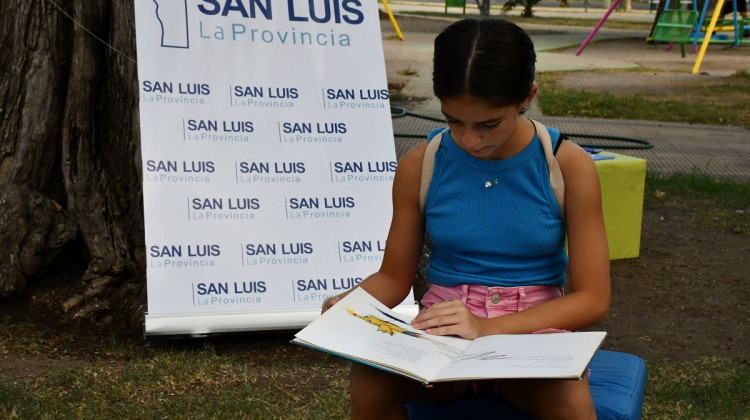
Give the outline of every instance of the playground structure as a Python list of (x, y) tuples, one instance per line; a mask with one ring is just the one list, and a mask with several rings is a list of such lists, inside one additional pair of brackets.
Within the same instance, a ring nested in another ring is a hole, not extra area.
[[(750, 28), (750, 19), (738, 19), (737, 0), (733, 1), (733, 19), (719, 19), (725, 0), (718, 0), (707, 26), (704, 26), (705, 20), (708, 10), (709, 0), (704, 1), (702, 9), (699, 15), (697, 0), (692, 0), (692, 9), (679, 9), (680, 1), (677, 9), (669, 9), (670, 0), (666, 0), (663, 11), (659, 15), (650, 40), (660, 42), (669, 42), (668, 50), (675, 43), (680, 43), (682, 51), (682, 56), (685, 57), (685, 44), (692, 44), (694, 50), (698, 55), (692, 73), (697, 74), (709, 43), (722, 43), (737, 46), (750, 43), (750, 39), (743, 40), (744, 32)], [(578, 49), (576, 55), (580, 54), (606, 20), (619, 4), (620, 0), (614, 0), (607, 11)], [(731, 39), (725, 35), (716, 35), (715, 31), (733, 31), (735, 36)], [(697, 48), (700, 41), (700, 49)]]
[(399, 39), (399, 40), (403, 41), (404, 39), (403, 35), (389, 6), (387, 0), (382, 0), (383, 5), (390, 20), (396, 32)]

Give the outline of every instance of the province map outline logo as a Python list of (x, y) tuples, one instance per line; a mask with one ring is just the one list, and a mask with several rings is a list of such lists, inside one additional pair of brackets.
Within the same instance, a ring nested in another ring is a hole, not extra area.
[(161, 47), (189, 49), (189, 39), (188, 30), (189, 28), (187, 6), (187, 0), (151, 0), (156, 4), (155, 15), (161, 27)]

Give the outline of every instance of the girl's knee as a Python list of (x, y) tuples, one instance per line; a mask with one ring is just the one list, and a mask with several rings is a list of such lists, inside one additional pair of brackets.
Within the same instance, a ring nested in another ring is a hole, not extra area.
[(551, 412), (553, 415), (547, 418), (564, 419), (596, 419), (595, 409), (592, 396), (588, 385), (588, 381), (584, 379), (580, 381), (562, 381), (563, 383), (559, 390), (558, 402), (557, 407), (553, 406)]
[(403, 385), (401, 378), (383, 371), (360, 364), (353, 363), (350, 373), (350, 389), (352, 418), (365, 418), (365, 414), (369, 416), (386, 416), (390, 418), (399, 418), (406, 414)]
[(454, 382), (438, 384), (431, 388), (410, 379), (357, 363), (353, 363), (350, 373), (350, 392), (352, 412), (352, 418), (395, 419), (408, 417), (406, 403), (413, 400), (428, 401), (442, 401), (456, 398), (468, 394), (471, 388), (468, 382)]
[(530, 380), (512, 381), (503, 385), (501, 391), (509, 401), (520, 409), (531, 413), (540, 419), (596, 419), (594, 406), (587, 379), (579, 381), (557, 380)]
[(393, 388), (398, 386), (398, 382), (401, 382), (399, 377), (381, 370), (357, 363), (353, 363), (350, 372), (350, 393), (363, 393), (367, 395), (375, 393), (384, 395), (392, 392)]

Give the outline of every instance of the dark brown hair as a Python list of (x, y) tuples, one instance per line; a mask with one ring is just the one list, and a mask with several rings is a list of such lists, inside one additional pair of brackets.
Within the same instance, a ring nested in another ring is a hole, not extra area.
[(433, 69), (433, 92), (439, 100), (467, 94), (486, 100), (494, 105), (503, 106), (523, 103), (535, 81), (535, 68), (536, 56), (533, 44), (526, 32), (515, 24), (499, 18), (468, 18), (453, 23), (436, 37), (434, 46)]

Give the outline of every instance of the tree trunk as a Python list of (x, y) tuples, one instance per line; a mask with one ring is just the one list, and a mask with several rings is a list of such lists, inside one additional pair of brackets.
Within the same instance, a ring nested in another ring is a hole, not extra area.
[(622, 0), (617, 6), (617, 11), (624, 12), (628, 12), (632, 11), (632, 1), (630, 0)]
[(490, 0), (476, 0), (477, 5), (479, 9), (480, 15), (480, 16), (485, 17), (489, 17), (490, 15)]
[(523, 17), (533, 17), (533, 7), (536, 2), (532, 0), (525, 0), (523, 4), (524, 4), (524, 11), (522, 14)]
[[(46, 0), (4, 0), (5, 12), (0, 18), (0, 38), (6, 50), (0, 59), (0, 70), (5, 77), (0, 82), (0, 104), (4, 121), (0, 129), (0, 185), (10, 198), (1, 204), (0, 215), (18, 215), (28, 227), (0, 240), (0, 298), (7, 298), (22, 293), (27, 282), (40, 278), (63, 262), (50, 258), (63, 250), (88, 261), (85, 273), (78, 281), (77, 292), (60, 303), (69, 317), (108, 321), (113, 313), (132, 315), (136, 321), (142, 316), (145, 299), (145, 264), (137, 93), (133, 2), (69, 0), (56, 2), (70, 17)], [(36, 238), (36, 253), (51, 256), (39, 260), (45, 263), (20, 265), (14, 264), (30, 245), (30, 238)], [(48, 214), (50, 228), (42, 232), (34, 223), (38, 213)], [(30, 197), (48, 205), (37, 205), (33, 213), (28, 210)]]

